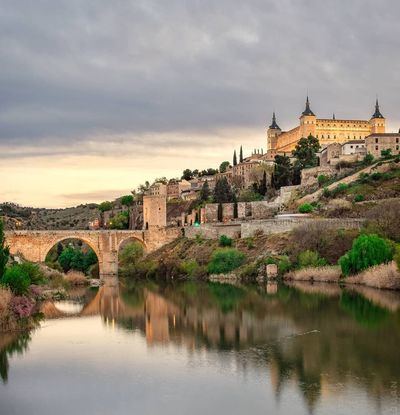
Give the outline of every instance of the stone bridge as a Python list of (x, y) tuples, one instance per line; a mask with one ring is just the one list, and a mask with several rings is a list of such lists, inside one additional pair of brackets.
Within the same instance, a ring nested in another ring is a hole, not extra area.
[(180, 235), (180, 228), (155, 228), (148, 230), (103, 230), (99, 231), (81, 230), (60, 230), (30, 231), (26, 230), (22, 231), (9, 231), (5, 232), (6, 240), (6, 244), (9, 245), (11, 254), (16, 255), (20, 255), (27, 260), (33, 262), (44, 262), (48, 253), (57, 243), (67, 239), (77, 239), (84, 242), (93, 249), (97, 256), (99, 263), (99, 271), (101, 280), (108, 276), (115, 276), (118, 272), (118, 254), (121, 247), (125, 242), (132, 241), (139, 241), (144, 247), (145, 253), (149, 253), (172, 241)]

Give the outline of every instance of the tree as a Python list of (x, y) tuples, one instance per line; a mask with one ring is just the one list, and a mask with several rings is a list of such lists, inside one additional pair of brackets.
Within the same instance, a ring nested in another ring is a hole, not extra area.
[(207, 180), (206, 180), (203, 185), (201, 190), (200, 193), (199, 197), (200, 201), (204, 202), (208, 200), (210, 196), (210, 190), (209, 185)]
[(134, 199), (133, 195), (124, 195), (126, 196), (122, 196), (121, 200), (121, 204), (124, 206), (128, 206), (128, 207), (133, 205), (134, 201)]
[(104, 212), (112, 210), (113, 206), (112, 202), (108, 201), (103, 201), (98, 207), (98, 208), (100, 211), (100, 212), (104, 213)]
[(68, 248), (64, 249), (60, 256), (58, 257), (58, 261), (64, 272), (68, 272), (71, 268), (71, 263), (73, 258), (75, 254), (75, 249), (72, 247), (66, 247)]
[(183, 172), (183, 174), (181, 178), (184, 180), (189, 180), (193, 179), (193, 172), (189, 169), (185, 169)]
[(226, 171), (230, 164), (229, 161), (224, 161), (220, 164), (219, 171), (221, 173), (227, 172)]
[(263, 173), (263, 177), (260, 184), (259, 183), (258, 189), (258, 193), (263, 196), (265, 196), (267, 191), (267, 174), (265, 170)]
[(293, 176), (293, 168), (290, 161), (289, 157), (285, 156), (277, 155), (275, 158), (275, 164), (273, 176), (273, 183), (276, 190), (283, 186), (287, 186), (291, 184)]
[(223, 208), (222, 203), (220, 203), (218, 204), (217, 213), (217, 220), (220, 222), (224, 221), (223, 220)]
[(374, 234), (365, 234), (360, 236), (354, 240), (350, 251), (339, 259), (339, 263), (343, 274), (347, 276), (361, 271), (372, 266), (390, 262), (393, 258), (393, 250), (389, 243), (384, 239)]
[(5, 272), (5, 271), (9, 256), (9, 247), (5, 245), (5, 240), (4, 227), (2, 219), (0, 219), (0, 278), (2, 278)]
[(239, 160), (241, 164), (243, 161), (243, 151), (242, 146), (241, 144), (240, 149)]
[(310, 134), (307, 138), (301, 138), (296, 145), (295, 149), (293, 152), (293, 156), (297, 158), (296, 164), (298, 164), (301, 169), (305, 168), (314, 167), (318, 165), (318, 159), (316, 155), (320, 148), (319, 140)]
[(233, 193), (231, 187), (228, 182), (226, 178), (227, 177), (223, 177), (218, 180), (217, 180), (213, 196), (215, 204), (216, 203), (225, 203), (232, 202), (233, 198)]
[(110, 226), (109, 224), (110, 229), (120, 229), (118, 230), (128, 229), (129, 223), (129, 212), (125, 211), (123, 211), (114, 216), (110, 221)]
[(234, 150), (233, 159), (233, 166), (236, 166), (237, 164), (237, 159), (236, 150)]

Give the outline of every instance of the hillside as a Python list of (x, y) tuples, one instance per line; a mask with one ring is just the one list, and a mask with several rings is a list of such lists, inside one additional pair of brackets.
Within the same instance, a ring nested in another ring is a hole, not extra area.
[(87, 229), (89, 221), (92, 221), (100, 215), (99, 211), (96, 204), (80, 205), (76, 207), (61, 209), (51, 209), (24, 207), (10, 203), (4, 203), (0, 205), (0, 216), (4, 217), (6, 229), (15, 229), (42, 230), (46, 229), (50, 230), (55, 229), (61, 230), (74, 229)]

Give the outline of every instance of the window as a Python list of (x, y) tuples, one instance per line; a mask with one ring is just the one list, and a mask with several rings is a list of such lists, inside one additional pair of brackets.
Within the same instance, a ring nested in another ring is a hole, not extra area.
[(375, 146), (375, 150), (378, 151), (379, 147), (377, 146)]
[(351, 145), (350, 148), (353, 148), (353, 145)]
[(398, 152), (399, 148), (399, 145), (396, 145), (396, 149)]
[(378, 138), (375, 138), (375, 142), (377, 145), (378, 141)]
[(396, 138), (396, 143), (399, 143), (399, 138)]

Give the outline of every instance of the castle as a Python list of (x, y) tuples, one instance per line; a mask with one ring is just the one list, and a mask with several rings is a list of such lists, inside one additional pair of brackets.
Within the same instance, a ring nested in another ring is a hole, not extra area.
[(267, 158), (272, 159), (278, 154), (287, 153), (291, 153), (294, 149), (298, 141), (303, 137), (308, 137), (310, 134), (319, 140), (321, 147), (325, 147), (333, 143), (344, 143), (350, 140), (363, 140), (372, 134), (380, 134), (385, 133), (385, 119), (380, 111), (378, 99), (376, 100), (375, 111), (370, 120), (352, 120), (336, 119), (335, 115), (331, 118), (317, 118), (311, 109), (308, 95), (307, 98), (305, 108), (299, 119), (300, 121), (299, 125), (288, 131), (282, 131), (277, 123), (275, 113), (273, 113), (272, 122), (267, 131)]

